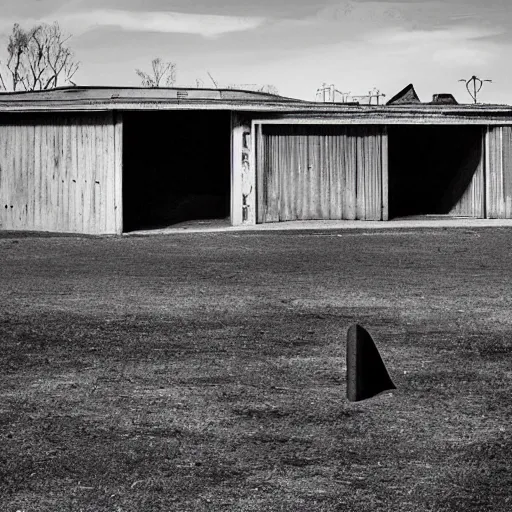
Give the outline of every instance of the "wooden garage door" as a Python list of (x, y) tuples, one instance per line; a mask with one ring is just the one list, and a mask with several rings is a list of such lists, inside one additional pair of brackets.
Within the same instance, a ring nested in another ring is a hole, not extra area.
[(506, 126), (489, 126), (486, 135), (486, 192), (487, 218), (512, 218), (512, 127)]
[(383, 158), (387, 158), (387, 152), (382, 151), (383, 129), (378, 127), (354, 126), (318, 126), (268, 125), (261, 128), (257, 157), (258, 173), (257, 179), (258, 201), (257, 219), (259, 223), (293, 220), (310, 220), (347, 219), (382, 220), (382, 178)]

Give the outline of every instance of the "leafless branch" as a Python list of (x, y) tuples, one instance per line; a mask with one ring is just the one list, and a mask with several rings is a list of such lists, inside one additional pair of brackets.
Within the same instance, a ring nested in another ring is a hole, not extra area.
[(176, 65), (172, 62), (165, 62), (160, 58), (156, 58), (151, 61), (151, 72), (146, 72), (139, 69), (134, 70), (140, 78), (142, 87), (161, 87), (163, 83), (168, 87), (172, 87), (174, 85), (176, 78)]
[[(7, 90), (1, 69), (0, 70), (0, 89), (5, 90), (3, 91)], [(1, 66), (1, 61), (0, 64)]]
[[(15, 23), (7, 48), (8, 58), (6, 66), (9, 72), (13, 92), (20, 89), (31, 90), (42, 90), (58, 86), (60, 81), (68, 82), (78, 70), (80, 63), (75, 60), (73, 52), (66, 44), (72, 36), (64, 36), (57, 22), (51, 25), (45, 24), (38, 25), (27, 31)], [(3, 86), (7, 89), (4, 81)]]

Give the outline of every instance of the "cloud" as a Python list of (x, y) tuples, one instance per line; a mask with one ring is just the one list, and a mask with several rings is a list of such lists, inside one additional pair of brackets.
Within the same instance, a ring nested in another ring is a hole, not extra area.
[(389, 54), (407, 56), (416, 58), (429, 59), (438, 64), (444, 66), (487, 65), (495, 60), (500, 51), (500, 46), (491, 38), (503, 32), (497, 28), (455, 25), (429, 30), (412, 30), (401, 28), (388, 29), (365, 35), (365, 40)]
[(227, 33), (251, 30), (264, 23), (264, 18), (258, 17), (241, 17), (170, 12), (163, 11), (159, 12), (133, 12), (121, 10), (98, 10), (88, 12), (64, 14), (58, 18), (62, 25), (69, 26), (72, 31), (81, 32), (98, 26), (115, 26), (127, 31), (196, 34), (206, 37), (214, 37)]
[(500, 34), (503, 31), (493, 28), (487, 28), (468, 26), (451, 26), (447, 27), (429, 30), (409, 30), (401, 28), (394, 28), (381, 31), (369, 36), (366, 40), (379, 44), (398, 44), (402, 45), (429, 44), (446, 44), (456, 42), (480, 39)]
[[(50, 23), (57, 19), (62, 28), (66, 31), (78, 35), (98, 27), (116, 27), (126, 31), (194, 34), (206, 37), (214, 37), (228, 33), (245, 31), (255, 29), (266, 20), (262, 17), (245, 17), (204, 14), (183, 13), (164, 11), (134, 11), (110, 9), (97, 9), (97, 10), (66, 12), (58, 11), (49, 16), (38, 19), (27, 19), (23, 20), (23, 26), (31, 26), (39, 22), (45, 22)], [(3, 18), (0, 22), (0, 28), (11, 27), (15, 20)]]

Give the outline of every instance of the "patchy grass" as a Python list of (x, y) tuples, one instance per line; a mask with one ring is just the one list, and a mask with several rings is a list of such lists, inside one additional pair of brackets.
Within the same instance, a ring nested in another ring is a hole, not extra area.
[[(503, 228), (417, 230), (413, 231), (244, 233), (113, 238), (36, 236), (4, 232), (0, 237), (0, 511), (212, 511), (503, 511), (512, 509), (511, 434), (512, 404), (512, 275), (510, 257), (512, 231)], [(345, 397), (345, 338), (347, 326), (356, 321), (367, 327), (374, 336), (398, 389), (362, 403), (348, 403)]]

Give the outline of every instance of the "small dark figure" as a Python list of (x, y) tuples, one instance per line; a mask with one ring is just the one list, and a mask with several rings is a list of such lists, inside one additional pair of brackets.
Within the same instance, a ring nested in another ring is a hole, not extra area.
[(372, 397), (384, 391), (396, 388), (389, 375), (376, 346), (370, 334), (361, 325), (355, 324), (349, 328), (347, 335), (347, 397), (349, 401), (361, 401)]

